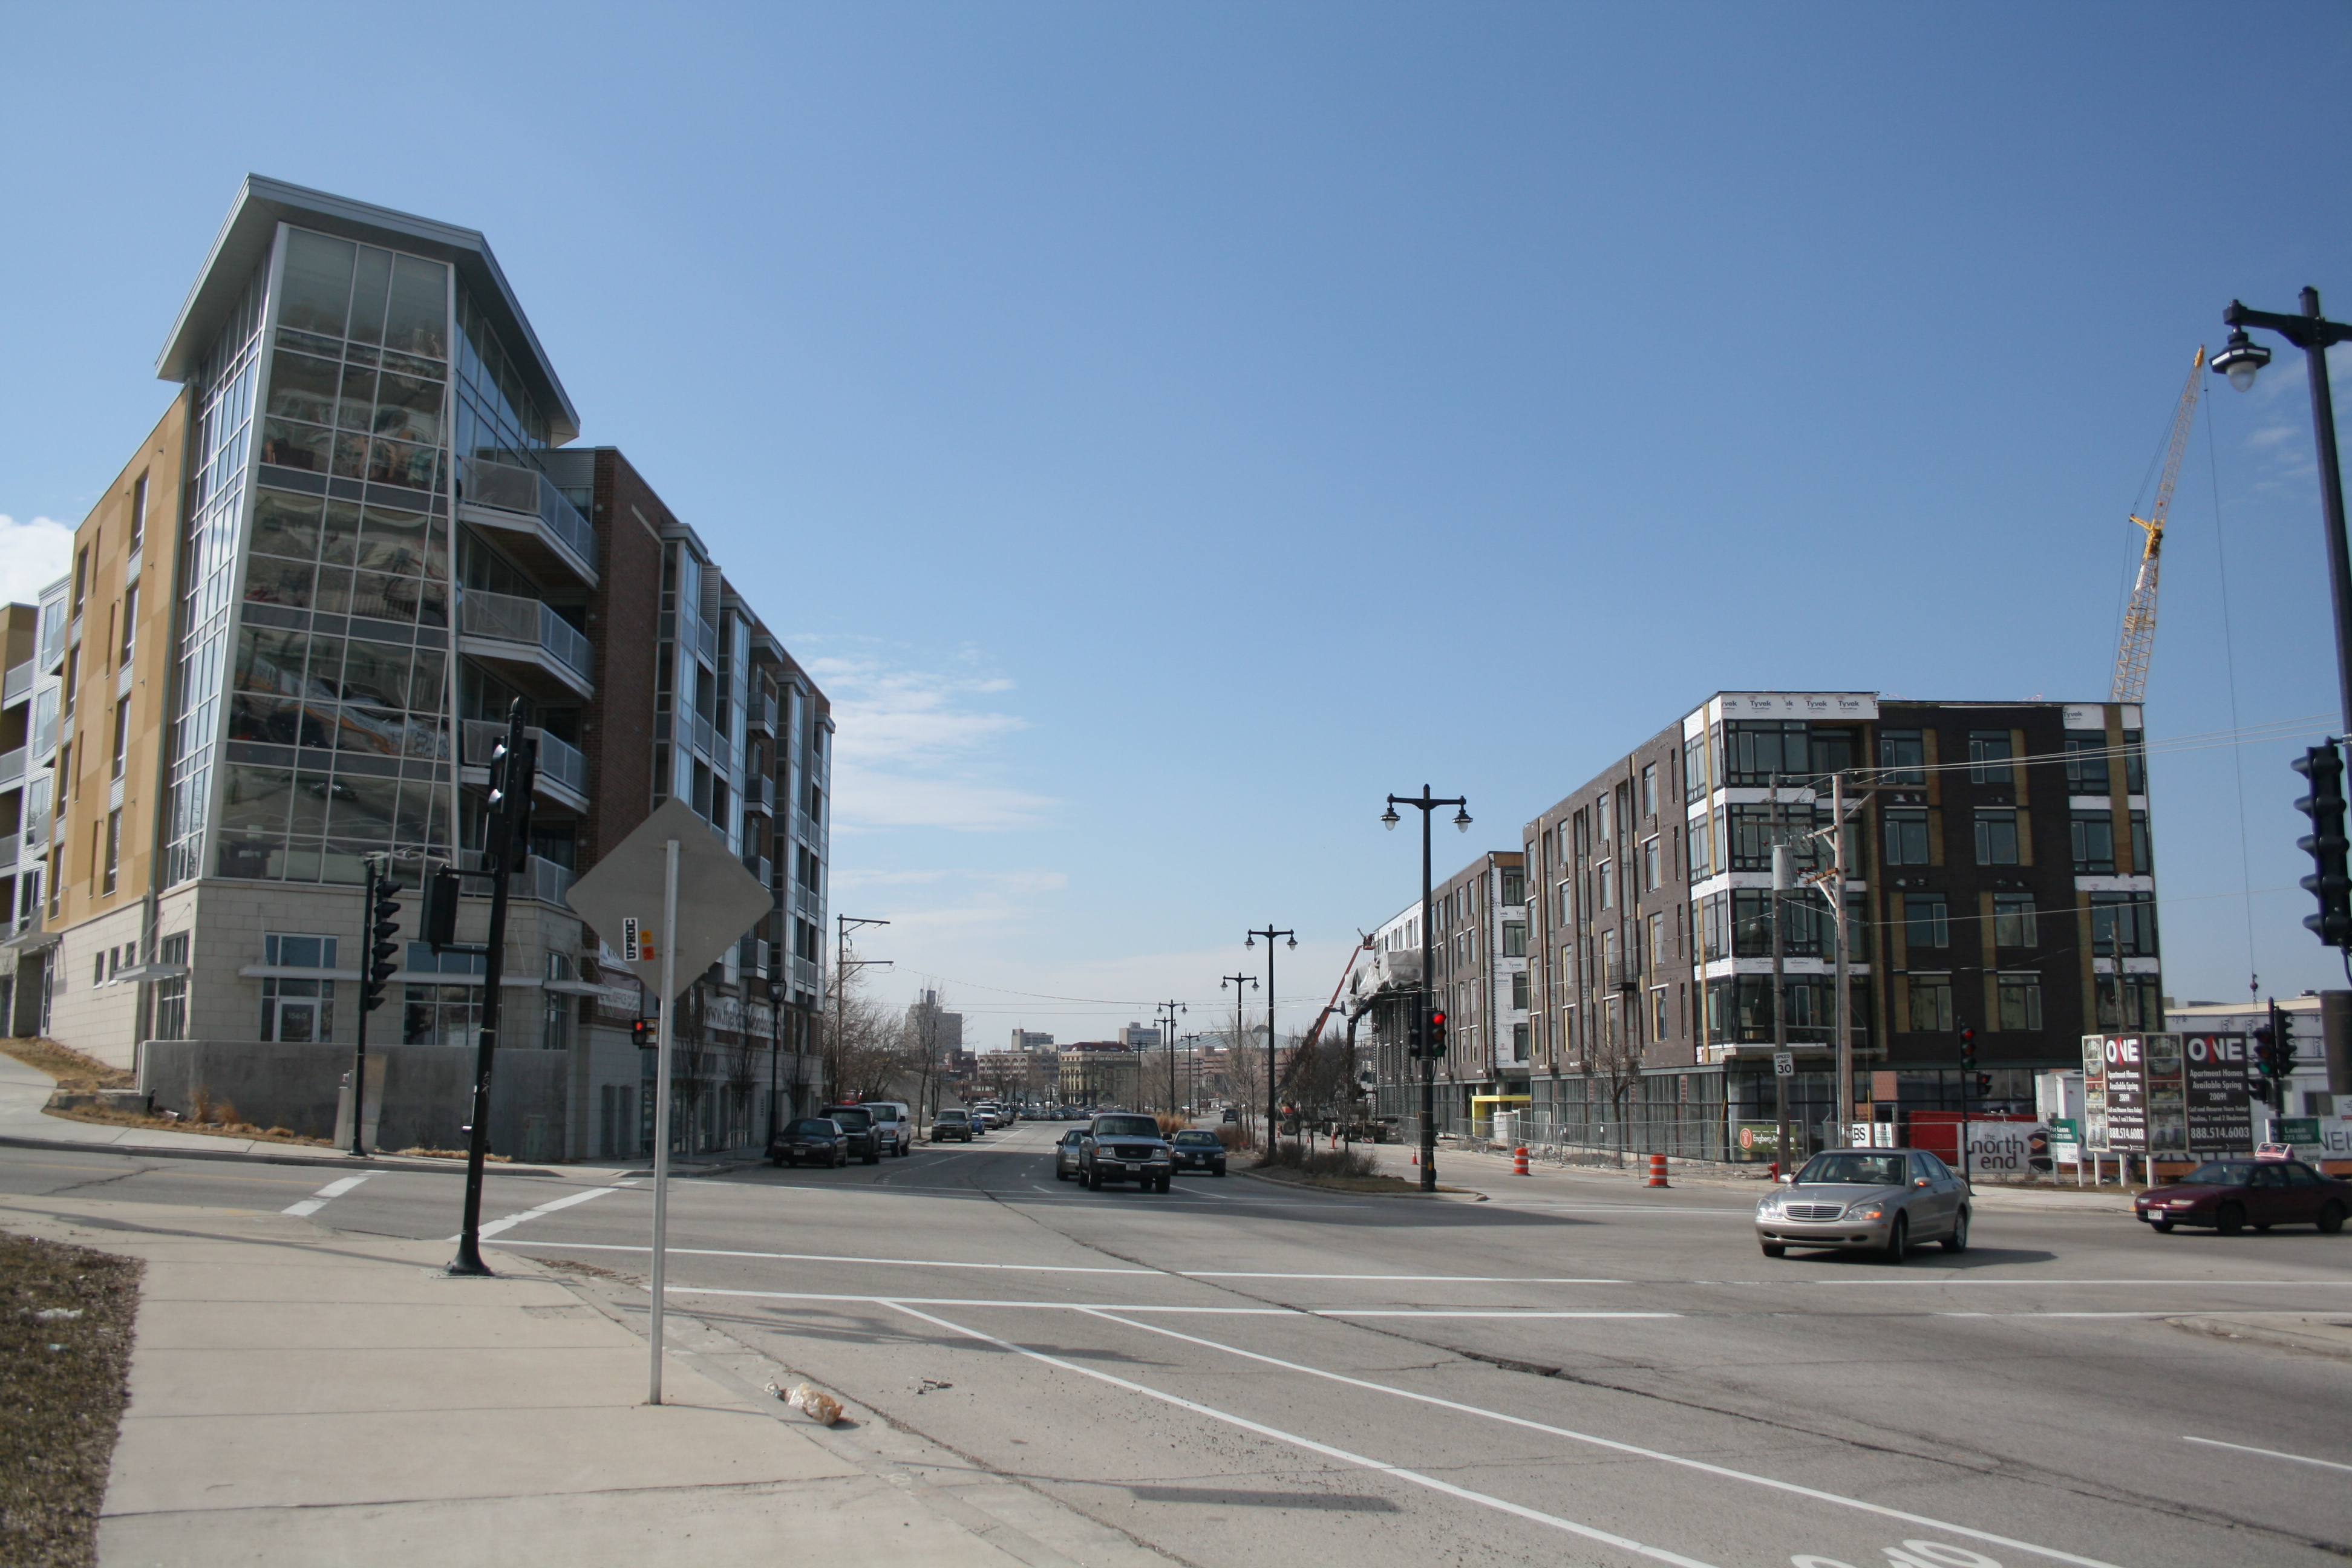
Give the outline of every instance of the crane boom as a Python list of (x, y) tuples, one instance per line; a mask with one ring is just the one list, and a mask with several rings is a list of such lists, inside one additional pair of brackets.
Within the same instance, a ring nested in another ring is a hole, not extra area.
[(2111, 691), (2111, 701), (2139, 704), (2144, 698), (2156, 627), (2160, 556), (2166, 518), (2193, 421), (2200, 384), (2199, 373), (2206, 360), (2204, 347), (2199, 346), (2176, 412), (2155, 500), (2147, 519), (2132, 513), (2130, 521), (2144, 531), (2144, 548), (2124, 617)]

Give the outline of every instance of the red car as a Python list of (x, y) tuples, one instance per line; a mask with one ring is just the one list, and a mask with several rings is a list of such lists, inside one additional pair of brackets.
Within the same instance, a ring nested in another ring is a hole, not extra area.
[(2163, 1233), (2179, 1225), (2210, 1226), (2225, 1235), (2237, 1235), (2249, 1226), (2264, 1232), (2280, 1224), (2314, 1224), (2324, 1234), (2340, 1233), (2352, 1205), (2352, 1183), (2331, 1178), (2298, 1161), (2232, 1158), (2206, 1162), (2177, 1184), (2150, 1190), (2136, 1200), (2137, 1217)]

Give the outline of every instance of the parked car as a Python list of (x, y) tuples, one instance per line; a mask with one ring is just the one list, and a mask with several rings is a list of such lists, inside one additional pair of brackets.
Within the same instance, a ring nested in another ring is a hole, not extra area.
[(1074, 1128), (1063, 1133), (1055, 1144), (1055, 1173), (1057, 1180), (1073, 1180), (1081, 1176), (1080, 1154), (1084, 1138), (1083, 1130)]
[(837, 1121), (826, 1117), (798, 1118), (783, 1125), (771, 1140), (768, 1150), (769, 1162), (780, 1167), (797, 1166), (806, 1162), (838, 1167), (847, 1164), (849, 1157), (849, 1137)]
[(1970, 1215), (1970, 1189), (1931, 1152), (1906, 1149), (1828, 1151), (1812, 1156), (1788, 1184), (1759, 1200), (1754, 1219), (1762, 1254), (1780, 1258), (1790, 1247), (1875, 1251), (1887, 1262), (1900, 1263), (1915, 1245), (1933, 1239), (1954, 1254), (1967, 1249)]
[(1156, 1117), (1146, 1114), (1106, 1114), (1094, 1117), (1080, 1136), (1080, 1168), (1082, 1179), (1088, 1190), (1099, 1190), (1106, 1182), (1133, 1181), (1140, 1186), (1164, 1193), (1171, 1188), (1173, 1168), (1170, 1146), (1160, 1135)]
[(850, 1106), (830, 1106), (823, 1108), (820, 1114), (838, 1123), (848, 1138), (848, 1153), (869, 1164), (878, 1163), (883, 1152), (885, 1136), (869, 1110), (862, 1105)]
[(2352, 1207), (2352, 1183), (2330, 1177), (2296, 1160), (2229, 1159), (2207, 1161), (2179, 1182), (2146, 1192), (2136, 1200), (2137, 1217), (2158, 1232), (2169, 1232), (2179, 1226), (2210, 1226), (2224, 1235), (2236, 1235), (2250, 1226), (2265, 1232), (2279, 1225), (2314, 1224), (2322, 1234), (2339, 1234)]
[(972, 1142), (974, 1129), (970, 1111), (962, 1109), (942, 1109), (936, 1112), (929, 1131), (929, 1140), (934, 1142), (950, 1141)]
[(1221, 1120), (1223, 1124), (1237, 1124), (1240, 1119), (1238, 1109), (1228, 1105), (1222, 1111)]
[(906, 1102), (887, 1101), (863, 1101), (864, 1106), (875, 1116), (877, 1126), (887, 1126), (895, 1141), (891, 1152), (900, 1158), (911, 1153), (916, 1136), (912, 1109)]
[(1226, 1150), (1215, 1132), (1205, 1130), (1192, 1129), (1176, 1131), (1171, 1142), (1173, 1169), (1178, 1174), (1189, 1170), (1204, 1171), (1220, 1178), (1226, 1175)]
[(976, 1131), (983, 1132), (992, 1130), (999, 1124), (993, 1112), (984, 1106), (976, 1106), (970, 1109), (969, 1113), (971, 1123)]

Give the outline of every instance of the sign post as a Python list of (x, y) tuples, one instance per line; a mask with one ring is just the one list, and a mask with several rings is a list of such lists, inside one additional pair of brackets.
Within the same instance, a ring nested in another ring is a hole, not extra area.
[[(666, 1225), (675, 1005), (678, 993), (774, 908), (774, 894), (741, 866), (712, 826), (675, 796), (658, 808), (572, 888), (569, 902), (599, 933), (621, 933), (624, 963), (658, 996), (654, 1130), (654, 1189), (648, 1404), (662, 1403), (663, 1323), (666, 1302)], [(680, 907), (680, 884), (690, 886), (692, 900)]]

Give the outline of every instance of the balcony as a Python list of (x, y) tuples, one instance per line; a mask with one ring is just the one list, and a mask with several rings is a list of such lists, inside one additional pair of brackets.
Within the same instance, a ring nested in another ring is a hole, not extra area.
[(524, 871), (514, 879), (510, 890), (513, 895), (530, 898), (559, 907), (568, 908), (568, 892), (574, 879), (574, 873), (555, 863), (534, 855), (528, 858)]
[(29, 695), (35, 670), (34, 661), (28, 660), (6, 670), (4, 679), (0, 679), (0, 706), (11, 706), (26, 699)]
[(0, 754), (0, 790), (15, 787), (21, 783), (26, 770), (27, 748), (20, 747), (13, 751)]
[(755, 690), (749, 698), (746, 706), (748, 726), (752, 729), (764, 731), (772, 737), (777, 733), (777, 717), (778, 702)]
[(742, 781), (742, 801), (746, 809), (761, 812), (772, 817), (774, 807), (774, 787), (772, 778), (763, 773), (751, 775)]
[(754, 876), (762, 887), (772, 887), (773, 883), (773, 868), (767, 857), (746, 853), (740, 858), (745, 869)]
[(499, 664), (504, 671), (525, 673), (525, 688), (547, 696), (559, 687), (583, 698), (593, 695), (593, 654), (589, 639), (541, 600), (466, 589), (459, 603), (460, 650), (471, 656)]
[[(537, 747), (537, 767), (534, 778), (535, 792), (553, 803), (583, 813), (589, 805), (585, 755), (564, 741), (533, 726), (524, 732)], [(464, 721), (460, 725), (461, 763), (466, 783), (486, 786), (492, 751), (507, 733), (507, 725), (494, 721)]]
[(12, 833), (0, 836), (0, 872), (6, 872), (17, 864), (21, 835)]
[(593, 587), (597, 582), (598, 546), (593, 529), (546, 476), (534, 468), (469, 456), (461, 460), (460, 518), (469, 524), (496, 531), (499, 543), (533, 571), (559, 570)]

